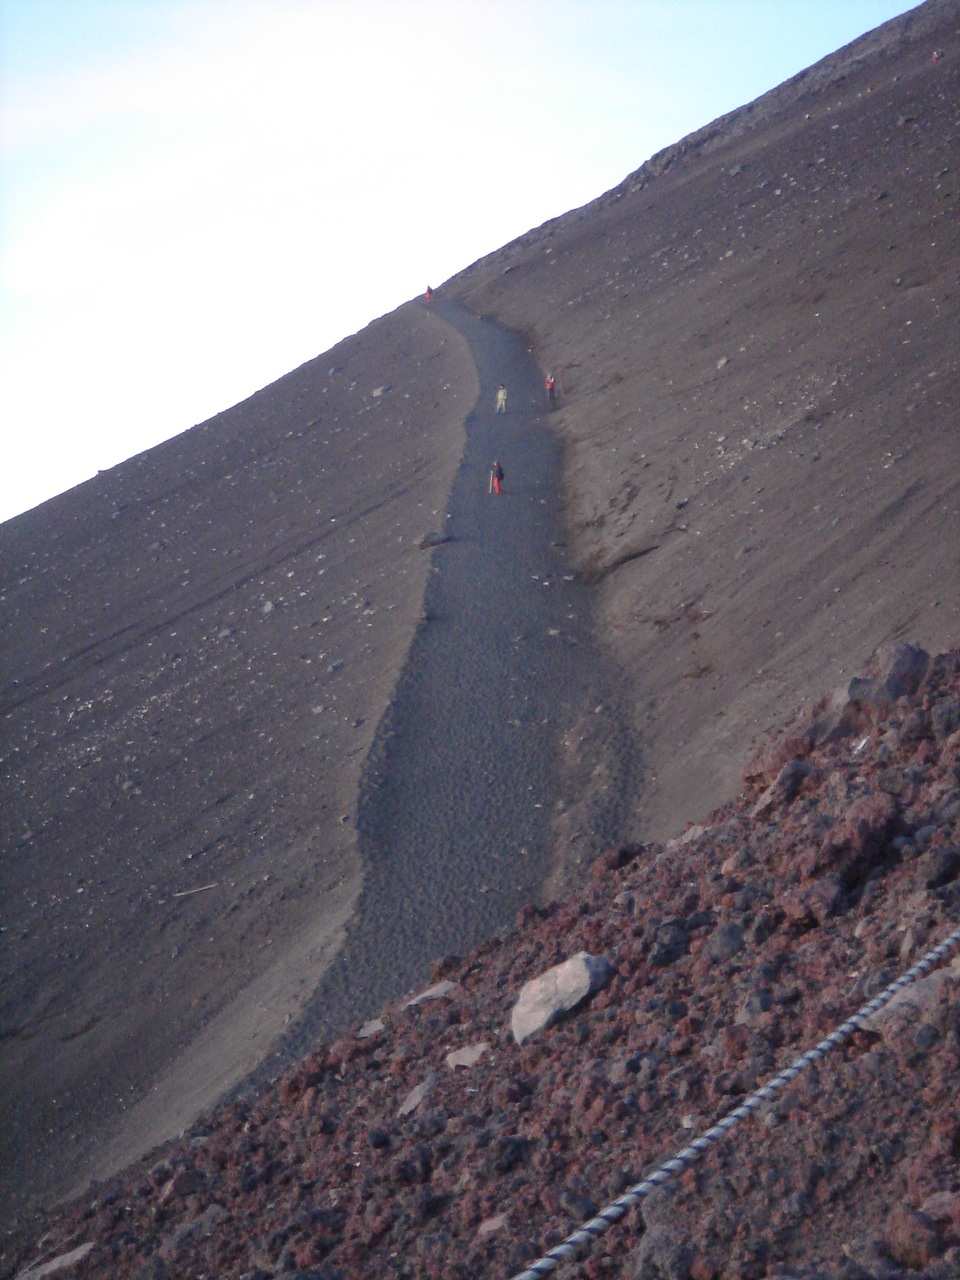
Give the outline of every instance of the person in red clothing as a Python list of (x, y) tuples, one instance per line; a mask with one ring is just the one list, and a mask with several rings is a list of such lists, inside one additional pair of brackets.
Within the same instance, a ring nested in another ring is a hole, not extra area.
[(432, 297), (432, 288), (428, 285), (426, 289), (424, 297), (427, 304), (431, 303)]
[(504, 471), (499, 461), (495, 460), (492, 465), (490, 475), (489, 492), (498, 495), (502, 494), (502, 485), (504, 477)]
[(545, 386), (548, 402), (551, 407), (555, 404), (555, 380), (552, 373), (548, 373), (545, 382)]

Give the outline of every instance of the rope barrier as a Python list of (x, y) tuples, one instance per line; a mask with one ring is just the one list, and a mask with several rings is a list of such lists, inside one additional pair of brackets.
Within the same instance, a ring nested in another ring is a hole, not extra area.
[(910, 969), (821, 1041), (673, 1157), (664, 1162), (639, 1183), (629, 1189), (566, 1239), (516, 1276), (512, 1280), (538, 1280), (557, 1268), (561, 1262), (573, 1259), (581, 1247), (600, 1236), (654, 1189), (667, 1183), (724, 1136), (741, 1120), (795, 1079), (800, 1073), (847, 1039), (902, 989), (924, 974), (960, 943), (960, 927)]

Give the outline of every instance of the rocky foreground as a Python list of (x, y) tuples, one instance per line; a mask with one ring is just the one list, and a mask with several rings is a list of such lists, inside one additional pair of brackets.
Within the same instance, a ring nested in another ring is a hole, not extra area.
[[(435, 966), (436, 986), (312, 1054), (296, 1071), (256, 1095), (231, 1101), (182, 1137), (70, 1207), (24, 1224), (6, 1238), (0, 1275), (136, 1278), (306, 1276), (320, 1278), (510, 1276), (544, 1252), (847, 1018), (960, 924), (960, 650), (934, 656), (902, 644), (840, 694), (815, 706), (745, 770), (742, 795), (673, 842), (616, 849), (595, 865), (590, 886), (563, 902), (521, 910), (514, 932)], [(960, 1276), (960, 967), (949, 958), (742, 1124), (667, 1189), (659, 1190), (559, 1274), (669, 1280), (759, 1280), (763, 1277), (926, 1280)], [(585, 951), (595, 992), (539, 1031), (519, 1023), (518, 1002), (526, 983)]]

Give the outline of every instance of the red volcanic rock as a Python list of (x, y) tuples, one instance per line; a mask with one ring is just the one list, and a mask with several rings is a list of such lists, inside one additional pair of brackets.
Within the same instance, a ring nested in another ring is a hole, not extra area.
[(901, 1206), (890, 1216), (885, 1233), (885, 1243), (891, 1257), (902, 1265), (918, 1271), (926, 1267), (944, 1251), (944, 1243), (940, 1232), (934, 1220), (924, 1213)]
[(786, 893), (780, 900), (780, 906), (787, 920), (803, 928), (823, 924), (826, 919), (835, 912), (843, 901), (844, 895), (843, 885), (836, 875), (827, 875), (795, 891)]
[(205, 1180), (203, 1176), (195, 1169), (190, 1167), (179, 1170), (164, 1186), (159, 1197), (161, 1204), (190, 1195), (203, 1189)]
[(640, 844), (629, 844), (610, 851), (595, 860), (590, 869), (591, 875), (595, 878), (600, 878), (612, 871), (618, 870), (630, 863), (643, 852), (644, 846)]
[(943, 1225), (960, 1226), (960, 1192), (943, 1192), (930, 1197), (920, 1206), (922, 1212), (935, 1221)]
[(829, 867), (835, 868), (848, 888), (862, 881), (870, 871), (889, 851), (889, 842), (899, 812), (893, 797), (884, 792), (877, 792), (855, 799), (840, 821), (823, 840), (818, 858), (813, 868), (815, 874)]
[(811, 771), (811, 767), (802, 759), (795, 757), (786, 762), (779, 771), (774, 781), (759, 798), (751, 811), (751, 817), (767, 819), (778, 809), (792, 800)]

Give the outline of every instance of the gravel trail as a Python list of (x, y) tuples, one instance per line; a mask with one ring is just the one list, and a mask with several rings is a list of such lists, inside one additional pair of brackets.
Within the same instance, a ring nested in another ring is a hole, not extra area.
[[(480, 398), (468, 420), (465, 454), (454, 482), (444, 528), (435, 531), (449, 539), (432, 550), (434, 572), (425, 599), (424, 617), (364, 770), (357, 819), (366, 881), (343, 950), (318, 990), (307, 1015), (277, 1051), (286, 1060), (429, 979), (430, 961), (464, 952), (497, 930), (511, 924), (520, 905), (540, 897), (553, 868), (558, 814), (577, 802), (575, 772), (561, 764), (560, 740), (586, 718), (612, 750), (621, 785), (637, 762), (615, 700), (602, 698), (610, 679), (602, 655), (592, 646), (587, 592), (566, 566), (558, 497), (561, 446), (549, 425), (541, 372), (518, 337), (452, 303), (434, 302), (436, 313), (459, 330), (470, 345), (480, 378)], [(618, 837), (620, 785), (612, 785), (591, 812), (590, 830), (578, 835), (592, 851)], [(494, 458), (505, 468), (503, 494), (489, 493), (489, 471)], [(497, 386), (507, 386), (507, 413), (495, 413)]]

